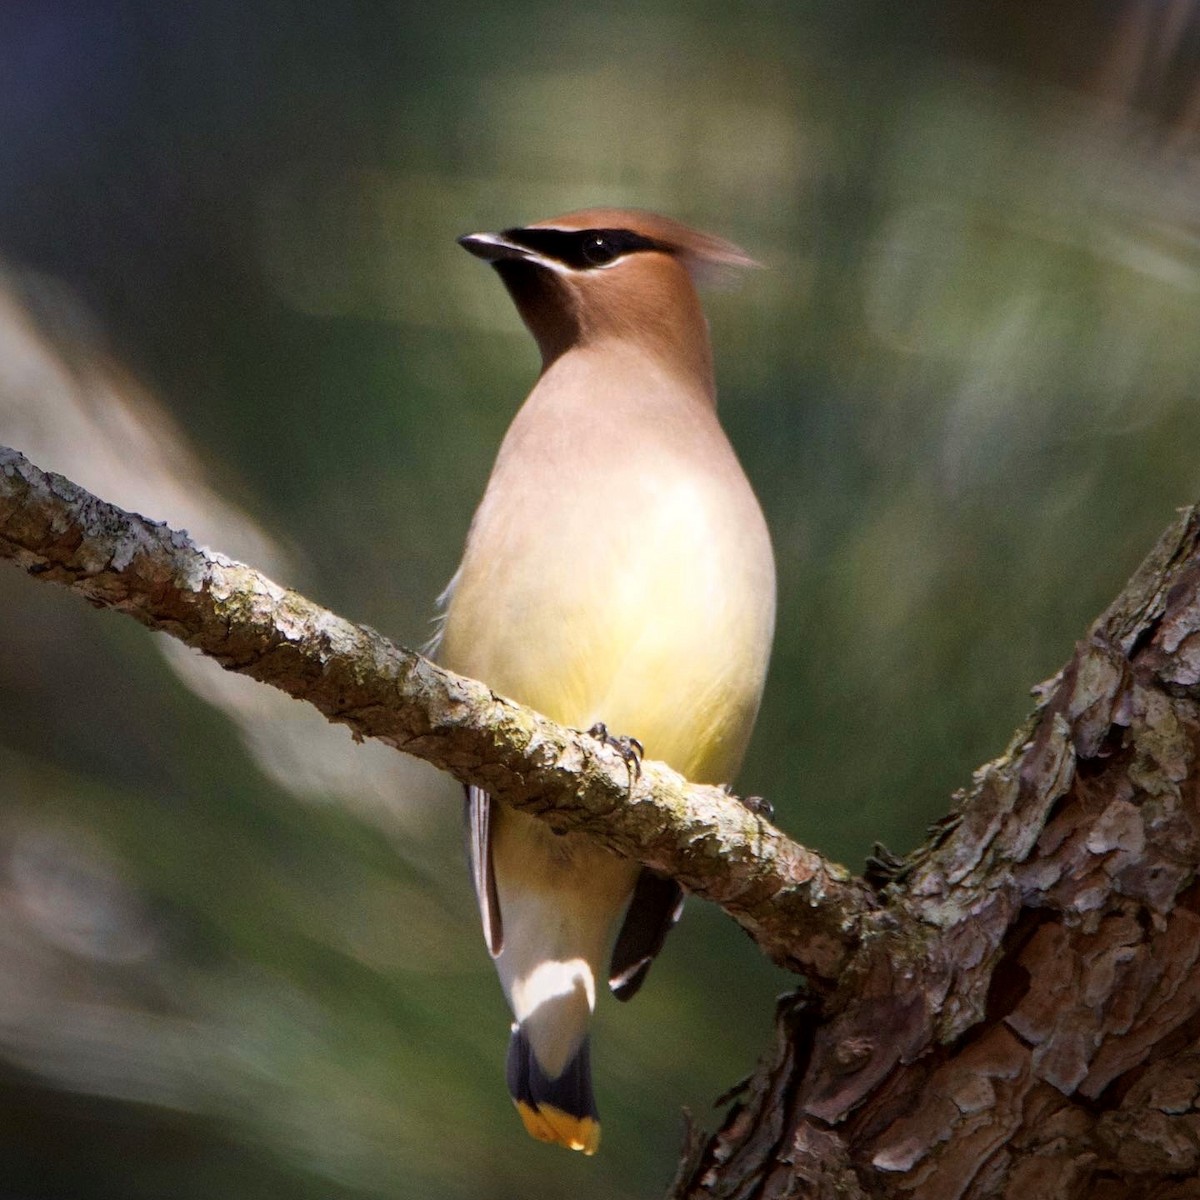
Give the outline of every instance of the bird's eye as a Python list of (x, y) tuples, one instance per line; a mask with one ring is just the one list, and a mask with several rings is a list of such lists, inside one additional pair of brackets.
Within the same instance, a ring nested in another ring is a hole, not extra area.
[(597, 266), (609, 263), (618, 255), (619, 251), (610, 239), (601, 233), (589, 233), (584, 239), (582, 245), (582, 256), (589, 265)]

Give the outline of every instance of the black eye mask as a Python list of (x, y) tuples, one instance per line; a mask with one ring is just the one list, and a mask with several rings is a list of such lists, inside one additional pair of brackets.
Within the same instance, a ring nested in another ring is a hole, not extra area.
[(593, 229), (577, 231), (548, 228), (516, 228), (503, 231), (503, 238), (576, 270), (584, 270), (605, 265), (626, 254), (649, 250), (665, 250), (666, 247), (650, 238), (625, 229)]

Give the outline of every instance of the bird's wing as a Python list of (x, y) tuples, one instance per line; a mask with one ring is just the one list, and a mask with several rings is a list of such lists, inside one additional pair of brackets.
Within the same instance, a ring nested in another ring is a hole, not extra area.
[(466, 790), (466, 841), (473, 882), (479, 906), (485, 941), (492, 957), (499, 956), (503, 943), (503, 929), (491, 851), (491, 800), (489, 795), (478, 787), (469, 786)]
[(675, 881), (643, 867), (614, 947), (610, 967), (609, 986), (618, 1000), (627, 1001), (638, 991), (654, 958), (661, 949), (670, 930), (680, 917), (683, 906), (683, 892)]

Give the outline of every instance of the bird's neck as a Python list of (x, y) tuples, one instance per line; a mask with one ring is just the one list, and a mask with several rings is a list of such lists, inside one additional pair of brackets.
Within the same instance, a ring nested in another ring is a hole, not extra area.
[[(632, 313), (620, 311), (587, 314), (594, 319), (582, 321), (577, 341), (565, 352), (585, 355), (590, 361), (627, 380), (644, 373), (672, 379), (680, 392), (715, 408), (716, 394), (708, 326), (697, 300), (690, 304), (678, 302)], [(562, 351), (548, 352), (543, 346), (543, 373), (549, 370)]]
[(629, 423), (631, 429), (640, 427), (649, 416), (659, 420), (670, 413), (670, 420), (692, 421), (702, 413), (707, 421), (715, 417), (715, 394), (711, 365), (683, 360), (678, 353), (663, 354), (627, 338), (599, 338), (576, 345), (545, 364), (534, 393), (540, 404), (584, 410)]
[(672, 263), (671, 267), (680, 278), (657, 289), (644, 289), (635, 303), (628, 303), (619, 295), (611, 297), (607, 303), (593, 303), (583, 315), (581, 334), (583, 343), (609, 354), (634, 354), (674, 378), (689, 392), (703, 396), (715, 407), (715, 387), (709, 329), (698, 296), (680, 265)]
[(715, 406), (715, 386), (708, 326), (699, 299), (682, 265), (672, 262), (663, 267), (665, 274), (636, 289), (636, 294), (616, 288), (606, 293), (594, 291), (585, 299), (566, 282), (547, 272), (535, 270), (520, 262), (500, 262), (496, 267), (541, 351), (544, 376), (563, 355), (578, 352), (622, 362), (637, 357), (651, 369), (674, 378), (687, 391), (705, 397), (709, 405)]

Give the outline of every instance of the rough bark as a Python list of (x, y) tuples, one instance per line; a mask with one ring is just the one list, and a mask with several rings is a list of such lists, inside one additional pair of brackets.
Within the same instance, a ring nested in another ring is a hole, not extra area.
[(1200, 1197), (1200, 820), (1196, 760), (1200, 731), (1200, 510), (1184, 512), (1057, 676), (1037, 689), (1038, 706), (1001, 757), (981, 768), (951, 814), (884, 888), (882, 916), (848, 961), (840, 986), (817, 1007), (798, 994), (780, 1003), (776, 1044), (715, 1136), (694, 1150), (673, 1191), (673, 1197), (920, 1197), (936, 1200)]
[(706, 1197), (1155, 1198), (1200, 1197), (1200, 825), (1196, 757), (1200, 742), (1200, 509), (1184, 512), (1058, 675), (1037, 690), (1037, 706), (1000, 758), (982, 767), (922, 848), (865, 881), (853, 880), (714, 789), (696, 788), (655, 763), (632, 785), (612, 752), (332, 615), (242, 566), (195, 548), (185, 536), (121, 512), (8, 452), (0, 452), (0, 555), (202, 649), (224, 664), (310, 700), (329, 717), (426, 759), (563, 829), (584, 829), (615, 849), (672, 874), (737, 917), (774, 959), (806, 973), (808, 985), (780, 1002), (775, 1043), (713, 1137), (692, 1136), (671, 1194), (678, 1200)]

